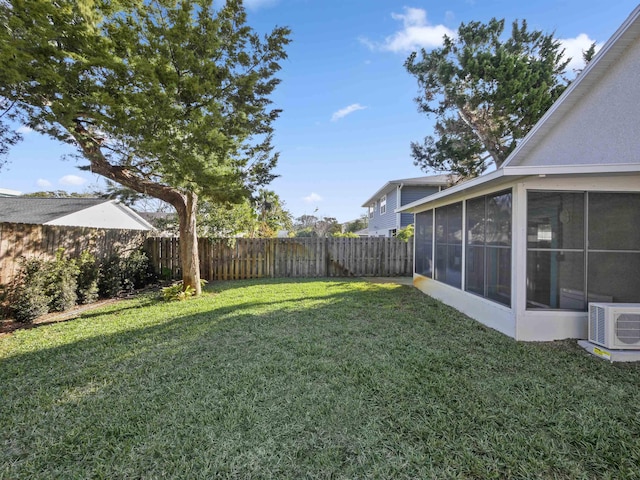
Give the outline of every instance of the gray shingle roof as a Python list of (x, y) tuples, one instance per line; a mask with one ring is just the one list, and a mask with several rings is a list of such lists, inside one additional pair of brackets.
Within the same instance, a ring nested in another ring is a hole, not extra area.
[(106, 199), (94, 198), (49, 198), (15, 197), (0, 197), (0, 222), (32, 224), (43, 224), (64, 216), (98, 205), (110, 201)]
[(370, 197), (367, 201), (362, 204), (362, 207), (367, 207), (393, 186), (403, 185), (408, 186), (429, 186), (446, 187), (450, 185), (454, 179), (456, 178), (449, 174), (442, 175), (435, 175), (409, 178), (392, 180), (386, 183)]

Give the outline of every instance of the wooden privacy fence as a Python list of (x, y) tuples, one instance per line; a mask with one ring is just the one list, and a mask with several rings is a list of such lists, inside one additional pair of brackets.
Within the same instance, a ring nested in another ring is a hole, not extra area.
[[(411, 276), (413, 269), (413, 252), (412, 243), (393, 238), (330, 238), (218, 239), (199, 238), (199, 252), (201, 277), (209, 281), (259, 278), (304, 277), (392, 276)], [(166, 277), (179, 278), (181, 274), (180, 269), (178, 238), (149, 237), (146, 242), (146, 249), (158, 272)]]
[(46, 225), (34, 225), (7, 223), (0, 223), (0, 284), (9, 284), (19, 271), (21, 257), (37, 257), (48, 260), (54, 259), (57, 248), (64, 248), (66, 254), (72, 257), (78, 257), (83, 251), (88, 250), (98, 259), (104, 258), (117, 250), (121, 252), (143, 246), (148, 233), (143, 231), (112, 229), (103, 229)]

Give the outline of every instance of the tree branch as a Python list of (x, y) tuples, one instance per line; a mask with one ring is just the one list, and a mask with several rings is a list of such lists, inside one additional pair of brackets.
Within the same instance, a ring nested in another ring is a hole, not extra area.
[(101, 151), (100, 146), (85, 128), (78, 122), (75, 127), (68, 130), (77, 142), (85, 156), (89, 161), (93, 172), (103, 176), (140, 193), (151, 195), (173, 205), (179, 213), (185, 210), (186, 206), (187, 197), (176, 188), (171, 187), (154, 182), (142, 176), (136, 174), (129, 168), (111, 164)]

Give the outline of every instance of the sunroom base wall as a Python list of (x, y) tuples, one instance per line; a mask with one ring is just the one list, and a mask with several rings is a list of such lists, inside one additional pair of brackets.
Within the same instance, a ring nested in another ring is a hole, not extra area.
[(475, 320), (485, 325), (513, 338), (516, 338), (516, 328), (515, 315), (512, 309), (473, 294), (468, 293), (435, 280), (420, 275), (414, 274), (413, 285), (424, 293), (454, 308)]
[(566, 339), (584, 339), (588, 338), (588, 312), (566, 311), (555, 310), (551, 311), (528, 310), (519, 314), (517, 318), (517, 339), (525, 341), (550, 341)]
[(515, 310), (510, 308), (439, 282), (430, 278), (415, 274), (413, 280), (413, 285), (424, 293), (454, 308), (482, 324), (520, 341), (551, 341), (572, 338), (584, 339), (588, 337), (588, 316), (586, 312), (563, 311), (529, 311), (525, 310), (516, 315)]

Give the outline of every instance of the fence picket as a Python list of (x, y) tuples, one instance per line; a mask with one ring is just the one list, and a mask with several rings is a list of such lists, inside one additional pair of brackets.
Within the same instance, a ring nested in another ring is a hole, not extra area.
[[(412, 275), (413, 261), (413, 246), (395, 238), (290, 238), (228, 239), (214, 240), (206, 238), (199, 239), (198, 249), (201, 266), (201, 277), (209, 281), (257, 278), (291, 277), (295, 278), (312, 277), (377, 276)], [(0, 284), (8, 284), (18, 272), (20, 257), (38, 256), (52, 260), (58, 247), (66, 247), (66, 253), (73, 257), (79, 256), (82, 251), (88, 250), (98, 258), (105, 258), (116, 250), (125, 250), (138, 247), (144, 243), (152, 264), (160, 274), (180, 278), (182, 273), (179, 255), (179, 243), (177, 238), (147, 237), (147, 232), (120, 230), (107, 230), (54, 226), (11, 224), (0, 224)]]
[(39, 257), (45, 260), (53, 260), (56, 252), (60, 248), (64, 248), (66, 256), (77, 258), (84, 251), (88, 251), (100, 260), (107, 257), (115, 246), (120, 247), (123, 251), (141, 247), (148, 233), (143, 231), (103, 229), (49, 225), (39, 225), (8, 223), (1, 223), (0, 228), (0, 285), (10, 284), (19, 271), (21, 258)]

